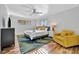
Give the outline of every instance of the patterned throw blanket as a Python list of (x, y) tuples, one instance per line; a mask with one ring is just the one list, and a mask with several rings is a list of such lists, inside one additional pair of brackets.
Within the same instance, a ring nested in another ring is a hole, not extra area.
[(36, 48), (38, 48), (50, 42), (51, 40), (51, 38), (50, 37), (46, 37), (34, 40), (35, 41), (31, 41), (23, 35), (18, 35), (17, 37), (19, 42), (20, 50), (22, 54), (23, 54), (27, 53)]

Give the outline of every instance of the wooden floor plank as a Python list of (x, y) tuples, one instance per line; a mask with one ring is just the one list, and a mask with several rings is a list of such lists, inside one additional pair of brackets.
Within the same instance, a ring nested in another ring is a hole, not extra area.
[[(68, 48), (65, 48), (55, 42), (51, 41), (53, 42), (51, 42), (48, 44), (44, 46), (34, 50), (28, 53), (31, 54), (33, 53), (34, 54), (34, 52), (36, 53), (35, 54), (40, 54), (37, 52), (35, 52), (36, 51), (42, 52), (39, 50), (41, 48), (42, 51), (42, 48), (47, 50), (48, 52), (48, 54), (79, 54), (79, 46), (72, 47)], [(49, 49), (46, 49), (47, 48)]]
[[(51, 41), (51, 42), (39, 48), (37, 48), (25, 54), (79, 54), (79, 46), (72, 47), (68, 48), (65, 48), (53, 41)], [(15, 47), (11, 47), (4, 49), (3, 53), (10, 54), (20, 54), (20, 49), (18, 43), (19, 42), (16, 42)]]

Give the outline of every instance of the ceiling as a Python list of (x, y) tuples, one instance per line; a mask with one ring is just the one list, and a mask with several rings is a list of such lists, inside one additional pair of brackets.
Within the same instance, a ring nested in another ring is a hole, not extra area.
[(43, 13), (44, 14), (40, 16), (45, 16), (54, 15), (60, 12), (68, 10), (76, 7), (79, 6), (79, 5), (73, 4), (8, 4), (6, 5), (8, 12), (8, 14), (11, 15), (16, 15), (27, 18), (40, 17), (39, 15), (31, 15), (32, 12), (32, 8), (36, 8), (38, 11), (42, 11)]
[[(8, 12), (9, 15), (13, 14), (11, 15), (16, 15), (24, 17), (30, 18), (33, 17), (31, 18), (35, 17), (38, 17), (42, 15), (45, 15), (48, 11), (48, 5), (40, 4), (42, 5), (36, 4), (32, 5), (34, 4), (8, 4), (10, 5), (6, 5)], [(43, 13), (38, 15), (37, 14), (33, 14), (32, 11), (34, 7), (37, 11), (38, 13), (38, 11)]]
[(49, 14), (54, 15), (61, 12), (74, 8), (79, 6), (79, 5), (75, 4), (52, 4), (50, 5), (49, 6)]

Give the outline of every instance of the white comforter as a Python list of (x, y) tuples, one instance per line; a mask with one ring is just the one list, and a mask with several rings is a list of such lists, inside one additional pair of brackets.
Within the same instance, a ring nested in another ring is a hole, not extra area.
[(23, 34), (26, 34), (30, 36), (30, 37), (32, 41), (34, 37), (36, 37), (46, 35), (48, 34), (48, 31), (38, 30), (32, 31), (34, 30), (27, 30), (23, 32), (25, 33)]

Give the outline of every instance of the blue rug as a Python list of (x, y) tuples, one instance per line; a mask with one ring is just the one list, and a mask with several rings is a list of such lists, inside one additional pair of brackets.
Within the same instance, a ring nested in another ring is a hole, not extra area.
[(27, 53), (36, 48), (38, 48), (50, 42), (51, 40), (51, 38), (50, 37), (46, 37), (41, 39), (38, 39), (31, 41), (27, 38), (23, 36), (25, 35), (18, 35), (17, 37), (19, 42), (20, 50), (22, 54), (23, 54)]

